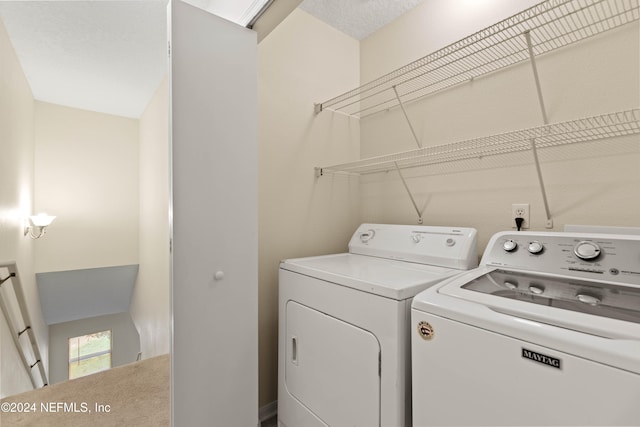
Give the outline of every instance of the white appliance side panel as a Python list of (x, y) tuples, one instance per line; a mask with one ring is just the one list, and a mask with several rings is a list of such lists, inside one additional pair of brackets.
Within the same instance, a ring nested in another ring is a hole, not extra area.
[(380, 346), (374, 335), (367, 331), (313, 309), (289, 300), (286, 309), (286, 325), (285, 384), (290, 394), (326, 424), (332, 426), (377, 426), (380, 422), (380, 389), (379, 362)]
[(258, 348), (257, 167), (257, 44), (255, 32), (177, 0), (170, 2), (171, 18), (171, 37), (172, 181), (173, 244), (172, 259), (172, 307), (173, 311), (172, 374), (173, 426), (240, 426), (255, 427), (258, 423)]
[[(589, 426), (598, 425), (640, 425), (640, 375), (635, 374), (541, 346), (412, 309), (413, 426), (417, 427), (453, 425), (497, 426), (548, 425), (560, 426), (573, 425)], [(560, 360), (560, 369), (522, 357), (523, 349)], [(423, 340), (416, 327), (422, 321), (428, 322), (434, 332), (431, 340)]]

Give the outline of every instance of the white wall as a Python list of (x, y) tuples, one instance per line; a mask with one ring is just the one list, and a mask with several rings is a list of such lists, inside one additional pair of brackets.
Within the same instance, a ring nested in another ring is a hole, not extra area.
[(129, 313), (118, 313), (109, 315), (94, 317), (75, 321), (59, 323), (49, 326), (50, 345), (49, 349), (50, 371), (50, 383), (53, 384), (68, 380), (68, 371), (69, 351), (68, 342), (70, 338), (107, 330), (111, 330), (112, 347), (111, 366), (115, 367), (134, 362), (140, 349), (140, 337)]
[(359, 79), (359, 47), (357, 41), (330, 27), (297, 8), (270, 34), (259, 44), (259, 178), (259, 257), (260, 407), (277, 400), (277, 373), (278, 269), (280, 259), (346, 251), (348, 240), (359, 224), (358, 177), (334, 176), (315, 178), (314, 167), (357, 159), (359, 154), (359, 124), (357, 120), (329, 112), (314, 115), (313, 104), (357, 86)]
[(168, 81), (165, 77), (142, 116), (139, 124), (140, 171), (139, 271), (131, 302), (130, 313), (140, 333), (140, 345), (143, 359), (169, 353), (170, 349), (170, 300), (169, 239), (169, 162), (168, 121), (169, 107)]
[[(634, 136), (540, 153), (549, 203), (555, 230), (561, 230), (565, 224), (586, 224), (628, 226), (640, 226), (640, 159), (638, 137)], [(513, 227), (511, 203), (531, 203), (531, 229), (544, 230), (546, 218), (534, 167), (528, 156), (526, 165), (509, 158), (482, 170), (467, 171), (453, 167), (407, 171), (408, 182), (420, 207), (426, 206), (423, 217), (426, 224), (467, 226), (478, 228), (480, 253), (493, 233)], [(638, 26), (635, 24), (538, 58), (539, 73), (549, 121), (556, 122), (634, 108), (640, 106)], [(434, 145), (542, 125), (542, 120), (530, 64), (524, 63), (407, 105), (407, 110), (417, 133), (425, 145)], [(512, 2), (505, 0), (481, 3), (462, 0), (427, 0), (415, 9), (361, 43), (362, 79), (374, 78), (480, 29), (496, 20), (495, 11), (512, 16), (515, 6), (529, 6), (531, 1)], [(397, 174), (378, 174), (363, 177), (361, 183), (363, 221), (379, 222), (416, 223), (417, 216)], [(361, 119), (361, 152), (364, 157), (412, 149), (416, 146), (400, 109)]]
[[(20, 66), (3, 24), (0, 20), (0, 146), (2, 150), (0, 157), (0, 261), (16, 261), (32, 322), (32, 326), (42, 354), (44, 367), (48, 370), (48, 331), (42, 319), (34, 271), (34, 241), (23, 236), (24, 221), (33, 211), (34, 136), (33, 129), (34, 102), (28, 83)], [(0, 315), (0, 398), (32, 389), (32, 385), (16, 352), (3, 315)]]
[(40, 102), (36, 102), (35, 117), (35, 208), (37, 212), (46, 212), (57, 217), (44, 238), (37, 241), (36, 262), (36, 272), (59, 271), (99, 267), (136, 264), (138, 259), (139, 188), (138, 183), (138, 120), (115, 116)]

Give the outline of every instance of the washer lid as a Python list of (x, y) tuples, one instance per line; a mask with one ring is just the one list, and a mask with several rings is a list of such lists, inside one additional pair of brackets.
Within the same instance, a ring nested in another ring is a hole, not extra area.
[(608, 318), (622, 320), (640, 324), (640, 289), (635, 287), (615, 285), (573, 278), (569, 279), (523, 272), (498, 269), (476, 278), (460, 288), (498, 297), (567, 310)]
[[(464, 287), (480, 278), (477, 283), (482, 283), (496, 268), (483, 266), (451, 278), (416, 295), (412, 302), (412, 315), (420, 316), (425, 313), (452, 320), (468, 326), (498, 333), (509, 337), (562, 351), (595, 361), (628, 370), (640, 374), (640, 324), (632, 321), (628, 317), (623, 320), (609, 316), (595, 315), (587, 310), (576, 311), (553, 305), (533, 303), (525, 299), (517, 299), (471, 289)], [(565, 280), (572, 285), (586, 285), (583, 280), (573, 283), (573, 278), (557, 276), (553, 277), (546, 276), (548, 280), (559, 281)], [(516, 289), (531, 285), (527, 280), (520, 278)], [(540, 297), (535, 291), (528, 290), (527, 296), (532, 300)], [(633, 315), (625, 309), (618, 313), (624, 316)], [(551, 282), (534, 282), (532, 286), (547, 284)], [(582, 304), (589, 305), (590, 300), (586, 299)], [(587, 287), (578, 289), (586, 293)], [(598, 306), (590, 308), (598, 311)]]
[(344, 286), (370, 293), (397, 300), (402, 300), (413, 297), (419, 292), (444, 279), (460, 273), (460, 270), (408, 262), (392, 260), (363, 255), (345, 253), (330, 255), (286, 260), (282, 262), (280, 268)]
[(615, 339), (633, 339), (640, 347), (640, 325), (638, 315), (636, 288), (615, 285), (563, 276), (544, 275), (502, 270), (487, 266), (483, 266), (460, 274), (415, 296), (412, 305), (414, 309), (451, 318), (457, 318), (474, 325), (479, 325), (494, 318), (502, 322), (505, 318), (526, 320), (569, 330)]

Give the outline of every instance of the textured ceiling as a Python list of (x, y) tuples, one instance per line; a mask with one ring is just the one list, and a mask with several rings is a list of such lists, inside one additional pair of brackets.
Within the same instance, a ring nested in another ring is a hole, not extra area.
[(299, 7), (305, 11), (335, 28), (358, 40), (363, 39), (421, 3), (424, 0), (304, 0)]
[[(47, 1), (0, 1), (0, 18), (5, 26), (36, 100), (121, 116), (139, 118), (167, 71), (167, 0), (126, 0), (72, 1), (51, 0)], [(244, 25), (259, 11), (265, 0), (187, 0), (187, 2), (231, 21)]]
[(166, 1), (22, 1), (18, 2), (0, 2), (0, 17), (3, 21), (36, 100), (128, 117), (139, 117), (162, 79), (167, 67), (166, 56)]

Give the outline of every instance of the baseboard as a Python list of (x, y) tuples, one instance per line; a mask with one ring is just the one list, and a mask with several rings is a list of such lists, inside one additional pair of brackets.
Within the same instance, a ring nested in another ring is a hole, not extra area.
[(272, 418), (273, 416), (277, 415), (277, 400), (270, 403), (259, 408), (259, 420), (261, 423), (268, 419)]

